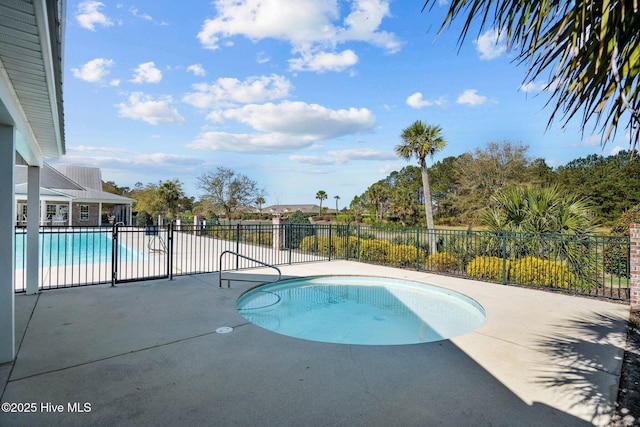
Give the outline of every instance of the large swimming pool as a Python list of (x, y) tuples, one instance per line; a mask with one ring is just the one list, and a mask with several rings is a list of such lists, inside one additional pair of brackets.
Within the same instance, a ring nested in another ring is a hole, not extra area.
[(477, 302), (466, 296), (450, 290), (412, 281), (368, 276), (319, 276), (284, 281), (255, 288), (241, 296), (237, 303), (238, 312), (249, 321), (261, 327), (280, 334), (315, 341), (346, 344), (377, 345), (391, 345), (423, 343), (452, 338), (474, 330), (484, 322), (486, 312)]
[[(69, 232), (39, 233), (39, 264), (44, 267), (68, 265), (79, 265), (112, 262), (112, 248), (113, 240), (110, 231), (87, 231), (79, 232)], [(26, 248), (25, 250), (26, 233), (17, 233), (15, 239), (15, 249), (16, 269), (24, 269)], [(144, 254), (137, 252), (118, 242), (118, 261), (135, 261), (144, 259)]]

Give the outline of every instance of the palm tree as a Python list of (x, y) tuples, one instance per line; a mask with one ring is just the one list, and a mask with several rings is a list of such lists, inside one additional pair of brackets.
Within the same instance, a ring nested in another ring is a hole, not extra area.
[(334, 197), (336, 205), (336, 217), (338, 214), (338, 201), (340, 198), (340, 196), (336, 195)]
[(158, 187), (158, 195), (160, 199), (164, 202), (167, 209), (174, 218), (177, 213), (177, 202), (183, 195), (182, 185), (179, 180), (176, 179), (163, 182), (161, 181)]
[[(432, 159), (435, 154), (446, 146), (446, 141), (441, 134), (442, 129), (438, 126), (429, 126), (417, 119), (413, 124), (402, 131), (401, 138), (403, 143), (396, 146), (395, 150), (397, 155), (406, 160), (410, 160), (414, 156), (417, 158), (421, 171), (423, 186), (425, 210), (427, 227), (430, 231), (434, 228), (431, 196), (426, 161), (427, 155)], [(429, 233), (429, 245), (432, 253), (436, 253), (435, 240), (435, 234)]]
[(314, 197), (320, 201), (320, 216), (322, 213), (322, 201), (328, 198), (326, 191), (321, 190), (316, 193), (316, 197)]
[(378, 182), (371, 185), (365, 194), (368, 204), (373, 206), (375, 211), (376, 218), (381, 220), (384, 216), (385, 207), (388, 203), (390, 198), (390, 190), (388, 186), (381, 182)]
[[(481, 216), (484, 224), (493, 232), (551, 233), (570, 234), (576, 236), (572, 239), (555, 239), (551, 237), (544, 239), (532, 239), (522, 244), (510, 243), (507, 251), (523, 256), (550, 257), (554, 260), (558, 257), (572, 266), (577, 274), (587, 277), (594, 269), (594, 259), (589, 252), (588, 247), (581, 240), (581, 236), (594, 232), (592, 209), (587, 200), (561, 191), (557, 185), (546, 187), (514, 187), (504, 190), (493, 197), (493, 207)], [(545, 244), (539, 244), (544, 240)]]
[(261, 213), (262, 206), (265, 202), (265, 201), (264, 197), (260, 197), (262, 196), (256, 198), (255, 202), (258, 206), (259, 212), (261, 215), (262, 211)]
[[(632, 148), (637, 148), (640, 141), (640, 92), (637, 88), (640, 76), (638, 35), (640, 24), (637, 1), (607, 1), (577, 0), (569, 2), (534, 2), (503, 0), (451, 0), (441, 31), (459, 17), (462, 23), (459, 43), (463, 42), (469, 30), (478, 28), (478, 35), (488, 28), (496, 31), (496, 43), (499, 37), (503, 39), (507, 47), (518, 50), (517, 60), (528, 67), (524, 83), (534, 83), (538, 77), (550, 75), (550, 81), (545, 89), (555, 101), (550, 121), (560, 111), (567, 123), (575, 116), (580, 116), (582, 131), (593, 123), (602, 125), (602, 144), (614, 136), (620, 120), (627, 116)], [(424, 8), (441, 3), (436, 0), (425, 0)]]
[(513, 187), (503, 191), (492, 197), (494, 206), (491, 210), (485, 211), (481, 218), (486, 226), (493, 231), (505, 231), (543, 233), (584, 234), (594, 232), (592, 209), (586, 200), (564, 192), (556, 185), (547, 187)]

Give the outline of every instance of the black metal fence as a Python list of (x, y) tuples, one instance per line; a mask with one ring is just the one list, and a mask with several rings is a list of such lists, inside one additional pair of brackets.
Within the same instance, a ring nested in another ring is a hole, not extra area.
[[(201, 225), (179, 225), (139, 227), (121, 226), (98, 228), (41, 228), (39, 250), (39, 289), (46, 289), (104, 283), (117, 283), (255, 267), (260, 265), (243, 258), (234, 257), (218, 258), (223, 251), (230, 251), (273, 265), (342, 259), (413, 269), (501, 283), (537, 287), (624, 301), (629, 300), (629, 238), (625, 236), (546, 234), (458, 230), (390, 229), (359, 226), (295, 224), (286, 223), (278, 226), (269, 224)], [(26, 287), (26, 247), (24, 230), (18, 229), (16, 233), (16, 292), (24, 291)]]

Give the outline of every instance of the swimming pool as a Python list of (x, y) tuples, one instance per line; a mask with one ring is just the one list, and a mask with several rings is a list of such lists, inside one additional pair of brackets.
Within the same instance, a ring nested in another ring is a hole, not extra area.
[[(39, 233), (39, 263), (43, 267), (69, 265), (79, 265), (112, 262), (112, 240), (111, 231), (79, 231), (69, 232)], [(25, 263), (26, 243), (26, 233), (17, 233), (15, 239), (15, 263), (16, 269), (24, 268)], [(118, 261), (135, 261), (144, 259), (144, 255), (118, 242)]]
[(346, 344), (377, 345), (394, 345), (424, 343), (451, 338), (470, 332), (482, 324), (486, 316), (483, 308), (475, 300), (451, 290), (405, 280), (364, 276), (317, 276), (306, 278), (287, 280), (255, 288), (242, 295), (237, 302), (238, 312), (249, 321), (261, 327), (280, 334), (315, 341)]

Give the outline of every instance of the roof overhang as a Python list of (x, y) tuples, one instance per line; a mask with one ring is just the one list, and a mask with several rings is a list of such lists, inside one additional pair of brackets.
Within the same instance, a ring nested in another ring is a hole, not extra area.
[(42, 158), (60, 158), (65, 152), (63, 119), (62, 86), (64, 23), (66, 0), (1, 0), (0, 5), (0, 124), (14, 126), (16, 130), (16, 150), (25, 163), (34, 166), (42, 166)]

